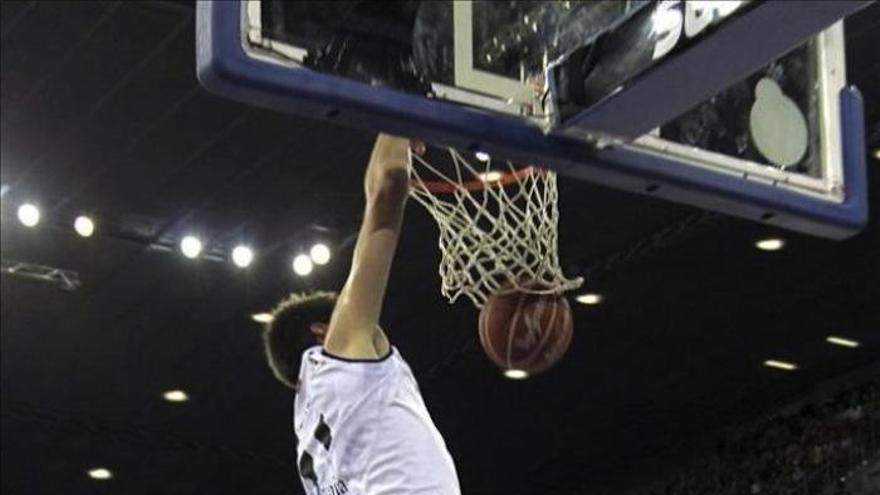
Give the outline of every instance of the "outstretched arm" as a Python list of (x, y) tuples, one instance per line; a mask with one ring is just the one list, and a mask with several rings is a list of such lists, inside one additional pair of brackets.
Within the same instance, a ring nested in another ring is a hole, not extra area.
[(387, 353), (389, 344), (378, 326), (379, 319), (398, 239), (409, 188), (409, 140), (380, 134), (373, 149), (365, 176), (366, 208), (354, 252), (350, 273), (345, 285), (339, 296), (323, 346), (333, 354), (352, 359), (365, 359), (381, 357)]

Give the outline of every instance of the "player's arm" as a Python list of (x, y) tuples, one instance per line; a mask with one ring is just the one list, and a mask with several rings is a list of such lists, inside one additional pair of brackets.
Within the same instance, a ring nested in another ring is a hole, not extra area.
[(380, 134), (373, 149), (365, 176), (366, 208), (354, 252), (350, 273), (345, 285), (339, 296), (323, 346), (333, 354), (352, 359), (378, 358), (388, 352), (388, 343), (378, 326), (383, 301), (398, 240), (409, 189), (409, 140)]

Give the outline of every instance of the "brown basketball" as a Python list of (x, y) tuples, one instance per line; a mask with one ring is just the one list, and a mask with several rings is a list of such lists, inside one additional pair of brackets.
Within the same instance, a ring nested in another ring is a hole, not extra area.
[(523, 377), (522, 371), (527, 376), (539, 373), (547, 369), (560, 360), (570, 346), (573, 330), (571, 310), (566, 298), (560, 295), (536, 295), (515, 291), (493, 295), (484, 306), (481, 312), (479, 322), (479, 332), (482, 345), (489, 358), (497, 365), (508, 372), (519, 373), (507, 375), (513, 377)]

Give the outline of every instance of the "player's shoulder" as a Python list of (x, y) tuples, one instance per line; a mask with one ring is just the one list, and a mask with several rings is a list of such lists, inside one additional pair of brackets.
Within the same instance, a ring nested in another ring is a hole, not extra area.
[(324, 361), (323, 352), (323, 347), (319, 345), (311, 346), (304, 351), (303, 350), (302, 359), (303, 362), (311, 365), (316, 365)]
[(372, 358), (353, 358), (341, 355), (330, 351), (325, 348), (316, 348), (317, 351), (325, 361), (333, 361), (341, 363), (358, 364), (364, 365), (385, 363), (391, 360), (397, 352), (395, 347), (389, 345), (388, 350), (383, 356)]
[(323, 348), (317, 348), (305, 357), (315, 369), (322, 369), (329, 373), (338, 372), (345, 375), (361, 376), (365, 377), (386, 374), (399, 368), (401, 359), (399, 352), (395, 347), (389, 346), (388, 352), (384, 355), (376, 358), (350, 358), (336, 354)]

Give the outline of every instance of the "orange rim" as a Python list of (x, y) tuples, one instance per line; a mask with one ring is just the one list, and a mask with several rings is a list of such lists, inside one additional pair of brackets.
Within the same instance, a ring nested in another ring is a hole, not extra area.
[(529, 166), (513, 172), (501, 172), (502, 175), (497, 179), (492, 181), (477, 179), (466, 181), (459, 184), (452, 184), (446, 181), (425, 181), (421, 182), (416, 180), (411, 181), (412, 186), (419, 189), (423, 189), (436, 194), (449, 194), (463, 189), (469, 191), (478, 191), (486, 189), (488, 187), (506, 187), (533, 173), (537, 173), (542, 174), (546, 172), (542, 169), (534, 166)]

